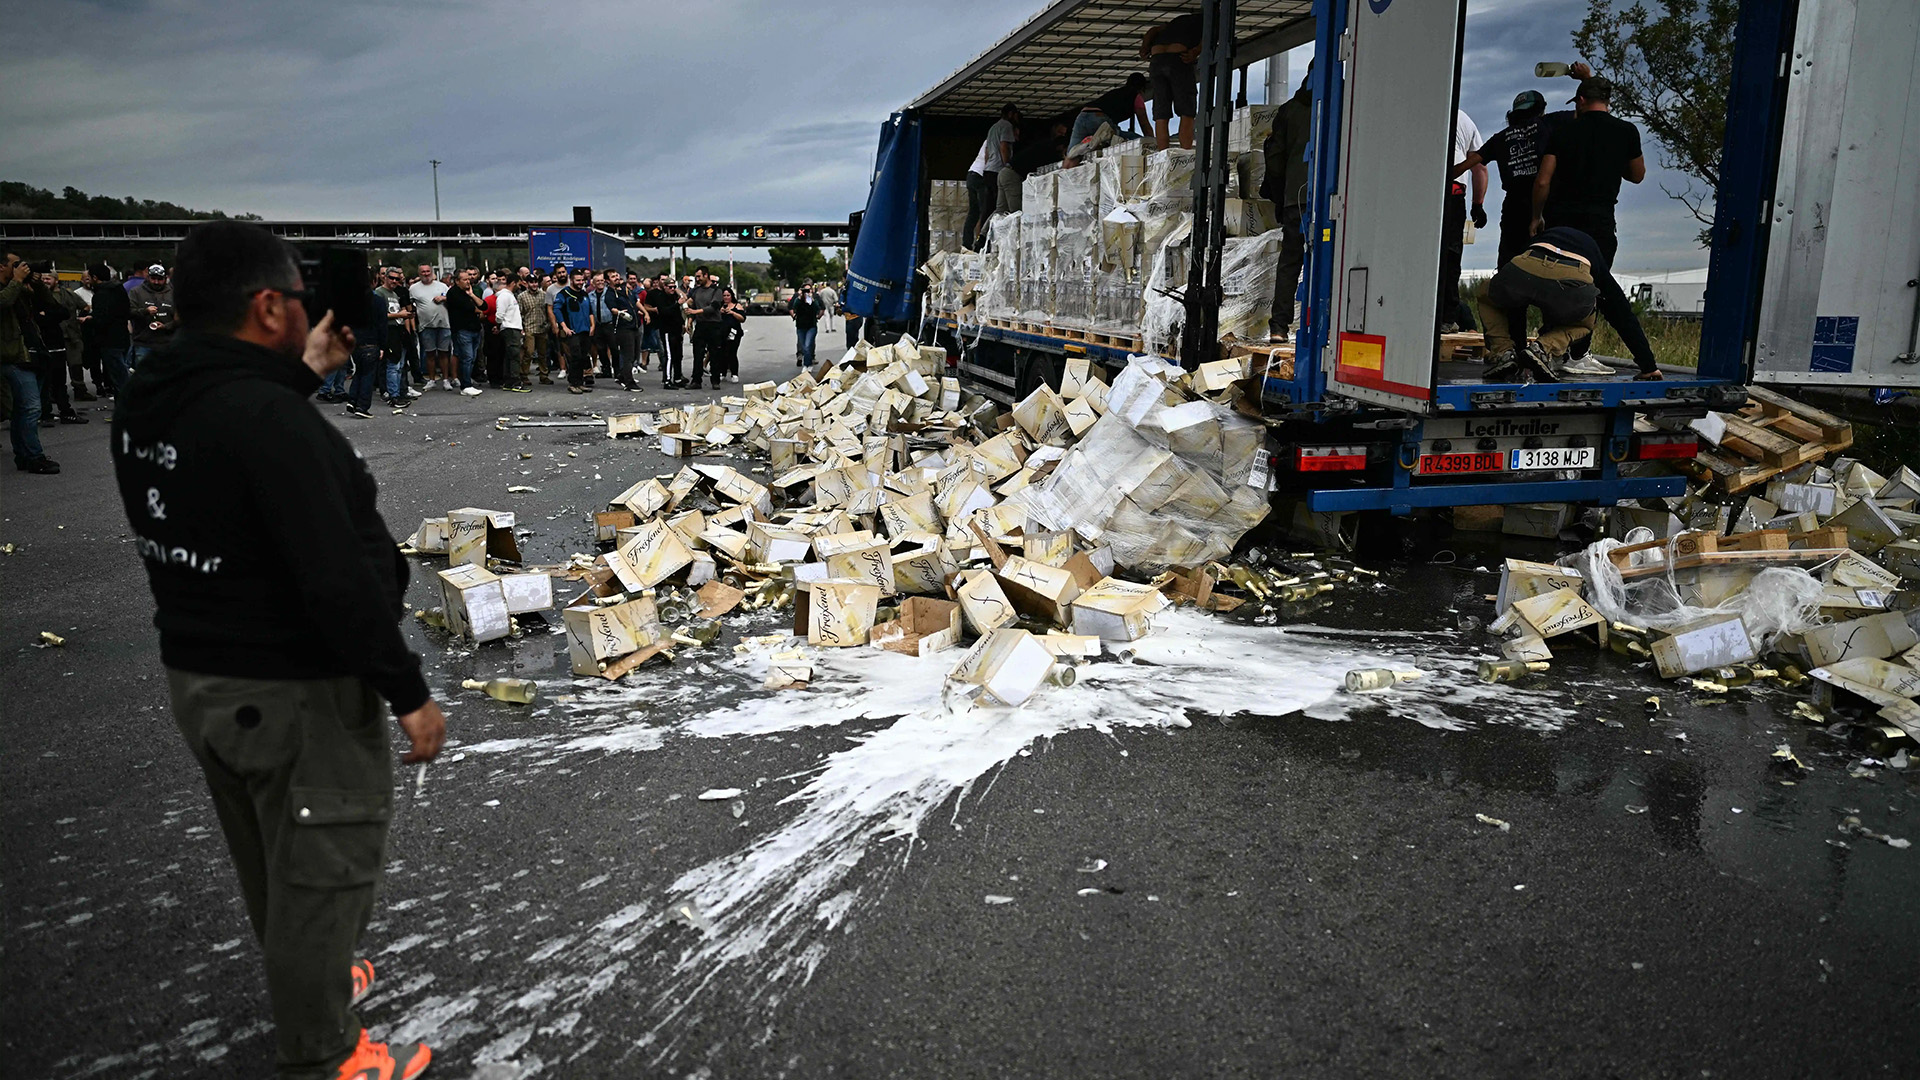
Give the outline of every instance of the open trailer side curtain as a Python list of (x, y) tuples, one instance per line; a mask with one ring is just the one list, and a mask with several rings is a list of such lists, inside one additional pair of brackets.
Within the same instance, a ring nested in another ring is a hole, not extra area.
[(917, 112), (904, 111), (894, 114), (883, 127), (870, 191), (857, 241), (848, 258), (846, 307), (861, 317), (896, 322), (909, 320), (913, 302), (913, 275), (920, 258), (917, 202), (921, 185), (922, 122)]

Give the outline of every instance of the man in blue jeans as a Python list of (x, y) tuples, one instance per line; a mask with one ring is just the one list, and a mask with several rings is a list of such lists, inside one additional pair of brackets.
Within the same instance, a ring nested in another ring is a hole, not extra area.
[(444, 298), (444, 305), (452, 332), (452, 346), (462, 394), (466, 396), (478, 396), (482, 391), (473, 384), (474, 362), (479, 352), (482, 332), (481, 300), (473, 291), (475, 272), (469, 267), (460, 271)]
[(33, 292), (33, 277), (30, 267), (13, 254), (6, 254), (4, 271), (0, 271), (0, 377), (4, 377), (6, 396), (11, 402), (10, 433), (16, 468), (28, 473), (53, 474), (60, 472), (59, 466), (45, 455), (37, 435), (41, 409), (39, 380), (29, 361), (20, 325), (20, 316), (29, 306)]
[(820, 301), (816, 298), (812, 286), (808, 285), (792, 298), (789, 311), (796, 327), (796, 367), (810, 368), (814, 365), (818, 322), (821, 310)]

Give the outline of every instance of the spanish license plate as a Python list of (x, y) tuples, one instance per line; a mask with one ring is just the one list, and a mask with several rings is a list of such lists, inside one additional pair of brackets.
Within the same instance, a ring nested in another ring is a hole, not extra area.
[(1591, 468), (1595, 466), (1597, 449), (1591, 446), (1526, 449), (1516, 449), (1509, 451), (1509, 469), (1513, 471), (1571, 470)]
[(1419, 474), (1456, 474), (1503, 471), (1505, 467), (1504, 456), (1498, 452), (1472, 452), (1466, 453), (1426, 454), (1420, 457), (1418, 467)]

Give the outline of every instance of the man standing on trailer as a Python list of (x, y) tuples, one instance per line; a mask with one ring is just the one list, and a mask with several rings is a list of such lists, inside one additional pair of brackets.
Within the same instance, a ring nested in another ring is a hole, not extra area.
[(1279, 207), (1279, 224), (1284, 231), (1268, 334), (1271, 340), (1285, 339), (1291, 331), (1294, 302), (1304, 258), (1305, 240), (1302, 223), (1309, 190), (1307, 152), (1311, 136), (1311, 64), (1308, 78), (1303, 80), (1297, 92), (1279, 107), (1272, 131), (1263, 145), (1265, 174), (1259, 194)]
[[(1637, 126), (1610, 113), (1611, 81), (1598, 76), (1582, 79), (1574, 100), (1577, 116), (1553, 129), (1534, 181), (1532, 233), (1563, 226), (1585, 232), (1598, 245), (1607, 268), (1595, 273), (1599, 312), (1619, 335), (1640, 371), (1634, 379), (1651, 382), (1663, 378), (1634, 311), (1610, 270), (1617, 255), (1618, 242), (1614, 211), (1622, 179), (1638, 185), (1645, 179), (1646, 169)], [(1562, 372), (1581, 375), (1606, 366), (1583, 357)]]
[[(1442, 334), (1462, 329), (1460, 313), (1464, 310), (1461, 303), (1459, 287), (1464, 249), (1464, 228), (1468, 217), (1467, 186), (1456, 180), (1449, 180), (1443, 218), (1439, 280), (1438, 320)], [(1478, 127), (1464, 110), (1457, 110), (1450, 164), (1457, 167), (1466, 162), (1471, 152), (1483, 143)], [(1487, 187), (1487, 172), (1484, 165), (1466, 167), (1471, 171), (1472, 203), (1471, 215), (1476, 228), (1484, 228), (1487, 220), (1483, 205)]]
[(963, 245), (969, 250), (977, 250), (982, 245), (985, 223), (996, 212), (1007, 212), (1008, 208), (998, 192), (1001, 171), (1007, 166), (1017, 139), (1021, 115), (1016, 105), (1003, 105), (999, 118), (990, 128), (968, 172), (969, 211), (963, 227)]
[(1201, 49), (1203, 30), (1203, 14), (1195, 11), (1177, 17), (1164, 24), (1150, 28), (1143, 36), (1139, 55), (1149, 63), (1148, 77), (1152, 93), (1155, 149), (1168, 149), (1171, 117), (1177, 115), (1183, 119), (1178, 134), (1181, 149), (1193, 149), (1193, 125), (1197, 110), (1197, 88), (1195, 68)]

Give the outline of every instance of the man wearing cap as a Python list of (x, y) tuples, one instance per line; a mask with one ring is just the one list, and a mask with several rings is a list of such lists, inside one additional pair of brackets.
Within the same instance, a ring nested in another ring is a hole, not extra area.
[[(1621, 181), (1640, 184), (1647, 174), (1638, 130), (1633, 124), (1610, 114), (1611, 81), (1592, 75), (1581, 80), (1574, 102), (1576, 114), (1570, 121), (1556, 125), (1549, 136), (1533, 186), (1531, 231), (1537, 234), (1548, 228), (1565, 227), (1579, 230), (1594, 239), (1609, 269), (1616, 259), (1618, 243), (1614, 211)], [(1598, 310), (1626, 345), (1638, 369), (1637, 380), (1658, 380), (1663, 378), (1633, 309), (1611, 272), (1597, 269), (1593, 279), (1598, 292)]]
[(128, 367), (135, 369), (155, 352), (171, 342), (175, 330), (174, 295), (169, 283), (167, 271), (163, 265), (156, 263), (149, 266), (141, 284), (130, 291), (129, 298), (132, 333)]

